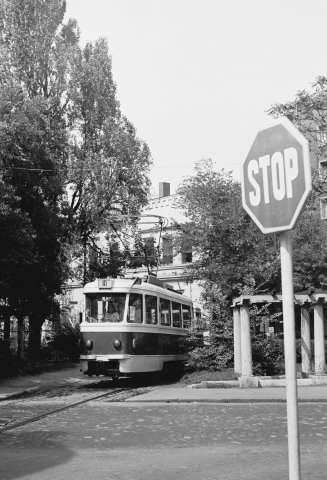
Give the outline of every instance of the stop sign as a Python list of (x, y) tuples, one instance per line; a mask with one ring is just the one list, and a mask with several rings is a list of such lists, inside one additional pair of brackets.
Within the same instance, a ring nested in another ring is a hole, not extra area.
[(292, 229), (311, 191), (311, 169), (308, 143), (305, 138), (286, 117), (282, 117), (270, 127), (258, 132), (242, 167), (242, 202), (244, 208), (263, 233), (269, 233)]

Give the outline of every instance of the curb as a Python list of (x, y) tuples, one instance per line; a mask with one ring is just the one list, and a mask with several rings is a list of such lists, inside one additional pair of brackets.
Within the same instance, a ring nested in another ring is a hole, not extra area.
[(19, 392), (7, 393), (0, 393), (0, 401), (3, 401), (11, 399), (15, 399), (20, 398), (27, 394), (35, 392), (41, 389), (39, 388), (41, 387), (31, 387), (21, 390), (17, 391)]
[[(275, 403), (279, 404), (281, 403), (286, 404), (286, 399), (281, 398), (269, 399), (261, 399), (255, 398), (239, 399), (241, 398), (229, 399), (225, 398), (219, 399), (183, 399), (179, 398), (165, 399), (137, 399), (137, 396), (132, 399), (125, 400), (126, 403), (145, 403), (168, 404), (187, 404), (191, 403), (196, 404), (200, 403), (215, 404), (270, 404)], [(298, 399), (298, 404), (327, 403), (327, 399)]]

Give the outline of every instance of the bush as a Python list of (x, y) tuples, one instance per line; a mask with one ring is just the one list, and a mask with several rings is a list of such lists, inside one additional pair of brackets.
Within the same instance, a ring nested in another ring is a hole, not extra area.
[[(208, 346), (198, 347), (189, 352), (188, 359), (186, 365), (189, 371), (199, 371), (203, 370), (220, 372), (232, 368), (234, 359), (232, 342), (225, 339), (219, 343), (213, 344)], [(252, 342), (252, 349), (253, 371), (254, 375), (278, 375), (284, 373), (285, 369), (284, 364), (284, 347), (283, 340), (271, 338), (255, 338)]]
[(13, 358), (12, 351), (11, 353), (10, 346), (10, 341), (0, 340), (0, 376), (9, 369), (10, 371), (10, 365), (12, 364)]
[[(11, 353), (6, 356), (6, 362), (0, 361), (0, 378), (4, 378), (13, 377), (21, 375), (36, 375), (48, 371), (52, 371), (72, 366), (73, 364), (68, 357), (58, 350), (55, 350), (52, 346), (49, 346), (41, 348), (40, 357), (39, 359), (30, 359), (27, 355), (25, 359), (20, 359)], [(1, 352), (1, 344), (0, 347), (0, 358), (3, 359)]]
[(284, 373), (285, 369), (284, 356), (284, 344), (283, 340), (271, 337), (267, 338), (256, 338), (252, 343), (252, 351), (253, 371), (254, 375), (278, 375)]
[(67, 360), (74, 361), (78, 360), (79, 356), (79, 324), (72, 325), (71, 323), (67, 321), (62, 324), (59, 332), (56, 332), (52, 340), (48, 343), (48, 347), (52, 347), (54, 352), (58, 351), (69, 359)]
[(233, 363), (233, 353), (231, 349), (227, 348), (226, 343), (222, 343), (217, 345), (212, 345), (201, 347), (197, 347), (189, 353), (188, 359), (186, 365), (187, 368), (194, 371), (206, 370), (211, 371), (222, 371), (230, 367)]

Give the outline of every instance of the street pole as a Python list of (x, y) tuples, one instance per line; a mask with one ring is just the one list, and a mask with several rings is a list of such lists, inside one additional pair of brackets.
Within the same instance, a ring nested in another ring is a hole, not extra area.
[(282, 278), (283, 312), (284, 342), (285, 362), (286, 384), (287, 416), (288, 439), (289, 476), (289, 480), (300, 480), (300, 455), (299, 436), (298, 413), (297, 386), (296, 353), (295, 321), (294, 304), (293, 275), (292, 248), (291, 231), (287, 230), (280, 233), (281, 274)]

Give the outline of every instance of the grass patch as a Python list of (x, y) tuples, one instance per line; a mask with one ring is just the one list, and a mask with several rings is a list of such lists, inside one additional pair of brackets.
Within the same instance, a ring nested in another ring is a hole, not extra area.
[(203, 381), (220, 381), (237, 380), (238, 377), (233, 370), (217, 371), (199, 370), (201, 371), (188, 372), (184, 374), (179, 383), (186, 385), (194, 384), (199, 383)]

